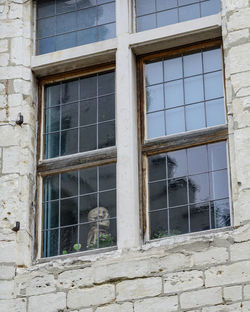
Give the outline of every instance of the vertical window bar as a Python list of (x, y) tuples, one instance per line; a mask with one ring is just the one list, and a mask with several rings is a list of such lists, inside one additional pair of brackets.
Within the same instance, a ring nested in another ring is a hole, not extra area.
[(59, 181), (59, 220), (58, 235), (58, 255), (60, 255), (60, 250), (61, 242), (60, 238), (61, 232), (61, 174), (58, 175)]
[(184, 115), (185, 131), (187, 131), (186, 118), (186, 105), (185, 90), (185, 85), (184, 81), (185, 83), (184, 76), (184, 58), (183, 54), (181, 55), (182, 61), (182, 77), (183, 93), (183, 97), (184, 105), (183, 107), (184, 111)]
[(204, 50), (201, 50), (202, 64), (202, 72), (203, 88), (203, 94), (204, 104), (203, 102), (204, 107), (205, 121), (205, 125), (207, 128), (207, 120), (206, 105), (206, 96), (205, 83), (205, 79), (204, 64), (204, 58), (203, 54)]

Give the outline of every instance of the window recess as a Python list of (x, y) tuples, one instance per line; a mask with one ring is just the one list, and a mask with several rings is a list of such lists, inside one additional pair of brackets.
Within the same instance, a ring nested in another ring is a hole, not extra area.
[(138, 60), (140, 117), (140, 143), (141, 155), (139, 163), (141, 168), (141, 201), (143, 208), (143, 227), (146, 240), (159, 238), (229, 226), (230, 220), (229, 178), (227, 156), (227, 129), (224, 99), (223, 66), (220, 40), (216, 40), (140, 57)]
[(38, 234), (41, 244), (39, 256), (48, 257), (83, 251), (115, 246), (116, 242), (116, 158), (115, 135), (115, 74), (113, 65), (88, 69), (70, 74), (51, 76), (40, 81), (40, 145), (38, 166), (39, 202), (40, 212), (38, 216)]

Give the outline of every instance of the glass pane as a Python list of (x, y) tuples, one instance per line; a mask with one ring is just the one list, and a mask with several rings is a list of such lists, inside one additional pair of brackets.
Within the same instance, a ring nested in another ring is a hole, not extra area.
[(169, 59), (164, 61), (164, 72), (165, 76), (164, 79), (165, 81), (174, 80), (182, 78), (183, 74), (182, 65), (182, 57), (176, 57), (178, 58)]
[(209, 144), (208, 147), (208, 152), (209, 170), (212, 171), (213, 171), (221, 169), (226, 169), (227, 167), (227, 157), (226, 146), (226, 142), (219, 142), (217, 143)]
[(87, 126), (89, 127), (80, 128), (80, 152), (88, 151), (92, 150), (97, 149), (97, 126)]
[(45, 102), (46, 108), (53, 106), (59, 105), (60, 103), (60, 93), (61, 85), (59, 84), (54, 85), (45, 87)]
[(184, 104), (183, 85), (183, 80), (178, 80), (170, 82), (169, 82), (165, 84), (165, 106), (168, 108), (185, 105)]
[[(200, 8), (199, 4), (195, 4), (193, 5), (186, 6), (184, 7), (180, 7), (179, 10), (179, 20), (180, 22), (189, 20), (197, 18), (201, 17), (200, 16)], [(192, 2), (194, 2), (193, 0)]]
[[(178, 0), (179, 6), (187, 5), (199, 2), (200, 0)], [(204, 0), (201, 0), (202, 1)]]
[(146, 73), (146, 83), (147, 87), (149, 85), (160, 83), (163, 81), (163, 65), (161, 61), (159, 62), (157, 62), (149, 63), (145, 65)]
[(171, 10), (165, 11), (157, 13), (157, 27), (160, 27), (172, 24), (178, 23), (178, 11), (177, 9), (173, 9)]
[(54, 200), (59, 198), (59, 175), (52, 175), (44, 178), (44, 201), (49, 201)]
[(52, 231), (47, 231), (43, 232), (43, 257), (50, 257), (58, 255), (58, 230), (50, 230)]
[(202, 58), (201, 53), (196, 53), (194, 54), (186, 55), (183, 57), (184, 69), (184, 75), (185, 77), (190, 76), (197, 75), (202, 73)]
[(227, 170), (221, 170), (219, 171), (211, 172), (210, 175), (210, 181), (211, 195), (213, 200), (227, 198), (228, 196), (228, 175)]
[(190, 222), (191, 232), (194, 232), (208, 230), (210, 229), (209, 212), (209, 203), (200, 203), (202, 204), (191, 205), (190, 208)]
[(81, 127), (83, 125), (93, 124), (97, 122), (97, 99), (93, 99), (91, 100), (81, 101), (80, 106), (80, 123)]
[(115, 21), (115, 3), (113, 2), (114, 3), (104, 4), (106, 5), (101, 5), (97, 7), (97, 14), (98, 18), (97, 22), (99, 26), (100, 25), (113, 22)]
[(78, 0), (76, 1), (77, 3), (77, 8), (81, 9), (83, 8), (90, 7), (96, 5), (96, 0), (87, 0), (89, 1), (83, 0)]
[(115, 73), (113, 72), (108, 72), (110, 73), (99, 74), (98, 77), (98, 94), (99, 96), (115, 92)]
[(207, 172), (206, 174), (196, 175), (189, 177), (189, 202), (192, 203), (197, 203), (205, 201), (209, 201), (210, 198), (209, 193), (209, 180)]
[(78, 97), (78, 80), (75, 80), (73, 81), (62, 83), (62, 103), (66, 103), (73, 102), (77, 101)]
[(212, 228), (219, 228), (223, 227), (230, 226), (230, 211), (229, 200), (227, 199), (223, 200), (221, 200), (215, 201), (211, 203), (211, 214), (212, 224)]
[(99, 169), (99, 190), (101, 191), (115, 188), (116, 186), (116, 165), (114, 164), (111, 164), (109, 165), (100, 166)]
[(38, 18), (41, 18), (50, 16), (55, 14), (55, 6), (54, 1), (48, 0), (45, 0), (41, 1), (37, 1), (37, 14)]
[(44, 219), (43, 228), (46, 229), (54, 228), (59, 226), (59, 201), (51, 201), (53, 202), (48, 202), (44, 204)]
[(210, 15), (215, 14), (221, 11), (221, 7), (220, 0), (209, 0), (211, 1), (207, 1), (201, 2), (201, 17)]
[(64, 198), (73, 196), (77, 196), (78, 192), (78, 171), (72, 171), (70, 172), (62, 173), (61, 176), (61, 198)]
[(156, 28), (156, 14), (151, 14), (149, 15), (148, 15), (140, 17), (137, 18), (137, 30), (138, 32), (151, 29)]
[(80, 171), (80, 192), (81, 194), (85, 194), (90, 193), (97, 192), (97, 167), (93, 167), (93, 168), (84, 169)]
[(59, 13), (63, 13), (75, 10), (76, 6), (75, 4), (76, 0), (56, 0), (56, 11), (57, 15)]
[(208, 166), (207, 149), (206, 145), (202, 145), (204, 146), (200, 146), (187, 149), (188, 165), (188, 169), (189, 175), (197, 174), (205, 172), (208, 172)]
[(96, 208), (97, 206), (97, 195), (96, 193), (94, 194), (81, 196), (80, 199), (80, 221), (81, 223), (85, 222), (89, 222), (88, 215), (91, 210)]
[(186, 150), (180, 150), (178, 151), (170, 152), (167, 154), (168, 166), (168, 178), (173, 178), (186, 176), (187, 174), (187, 161)]
[(61, 154), (62, 156), (65, 155), (73, 154), (78, 152), (78, 129), (73, 129), (75, 130), (69, 130), (61, 132)]
[(169, 236), (168, 233), (168, 211), (166, 210), (162, 210), (164, 211), (155, 211), (150, 213), (150, 238), (152, 239), (156, 239), (165, 237)]
[(150, 13), (155, 12), (155, 0), (146, 0), (148, 1), (142, 0), (136, 0), (136, 12), (137, 16), (140, 15), (142, 15)]
[(204, 103), (200, 103), (198, 104), (190, 105), (186, 106), (186, 126), (188, 131), (191, 130), (200, 129), (205, 127), (205, 116)]
[(78, 244), (77, 233), (78, 235), (78, 227), (76, 226), (72, 227), (69, 227), (61, 229), (61, 233), (60, 237), (61, 241), (61, 245), (60, 254), (66, 254), (74, 252), (79, 251)]
[(221, 49), (219, 48), (203, 52), (204, 71), (205, 72), (209, 72), (218, 70), (222, 69), (222, 60)]
[(41, 54), (49, 53), (55, 51), (55, 39), (53, 36), (52, 38), (48, 38), (39, 40), (38, 43), (39, 48), (38, 49), (38, 53)]
[(114, 246), (116, 245), (116, 220), (109, 220), (105, 221), (99, 222), (99, 248), (104, 248)]
[(98, 148), (102, 148), (106, 147), (113, 146), (116, 144), (115, 139), (115, 122), (113, 121), (111, 122), (106, 122), (98, 125)]
[(164, 10), (177, 7), (178, 6), (177, 1), (178, 0), (167, 0), (169, 1), (163, 0), (156, 0), (156, 4), (158, 12), (159, 11)]
[(62, 35), (56, 37), (56, 50), (58, 50), (70, 48), (76, 45), (76, 33), (71, 33)]
[(183, 205), (187, 204), (187, 183), (186, 178), (179, 178), (177, 179), (172, 179), (168, 181), (168, 189), (169, 203), (169, 207), (171, 207)]
[(61, 127), (62, 129), (66, 129), (76, 127), (78, 126), (78, 103), (75, 103), (71, 104), (63, 105), (61, 109), (62, 109), (62, 114)]
[(41, 38), (51, 36), (55, 34), (55, 17), (50, 17), (48, 18), (42, 19), (38, 21), (38, 38)]
[(147, 94), (147, 112), (150, 112), (163, 109), (164, 107), (164, 103), (163, 88), (163, 84), (159, 84), (161, 85), (156, 85), (149, 87), (148, 86), (146, 90)]
[(63, 226), (75, 224), (79, 223), (78, 222), (78, 199), (77, 197), (75, 198), (65, 199), (61, 200), (61, 216), (60, 220), (61, 220), (60, 225)]
[(99, 97), (98, 100), (98, 120), (99, 122), (108, 120), (115, 119), (115, 96), (113, 95), (109, 95), (107, 96)]
[(108, 214), (107, 216), (108, 218), (112, 218), (116, 216), (116, 191), (108, 191), (106, 192), (101, 192), (99, 195), (99, 206), (102, 207), (106, 208), (108, 210)]
[(182, 206), (184, 207), (173, 208), (169, 209), (170, 228), (169, 231), (170, 231), (170, 235), (178, 235), (188, 233), (188, 207), (186, 206)]
[(84, 9), (86, 10), (81, 10), (77, 12), (77, 23), (78, 29), (89, 28), (87, 27), (95, 26), (97, 21), (97, 16), (96, 7), (91, 7), (93, 8)]
[(60, 127), (60, 108), (58, 105), (57, 107), (51, 108), (46, 110), (45, 113), (46, 114), (45, 117), (46, 121), (45, 130), (46, 133), (56, 131), (58, 131)]
[(95, 28), (90, 28), (92, 29), (88, 29), (77, 32), (77, 43), (78, 45), (82, 45), (90, 43), (97, 41), (97, 29)]
[(188, 104), (204, 101), (203, 83), (203, 79), (202, 75), (199, 76), (197, 76), (189, 78), (184, 79), (185, 95), (185, 103)]
[(205, 97), (207, 100), (216, 98), (223, 97), (224, 96), (223, 91), (223, 87), (222, 74), (220, 70), (219, 72), (218, 72), (207, 74), (204, 75), (205, 91)]
[(164, 154), (160, 154), (162, 155), (152, 156), (148, 158), (149, 176), (149, 181), (154, 181), (164, 179), (166, 179), (166, 155)]
[(206, 102), (206, 106), (207, 122), (207, 126), (214, 126), (222, 124), (225, 124), (225, 115), (224, 98), (220, 98), (222, 99), (214, 100)]
[(76, 16), (76, 12), (72, 12), (70, 13), (64, 14), (56, 16), (56, 33), (59, 34), (76, 30), (77, 29)]
[(80, 79), (80, 93), (81, 99), (85, 99), (95, 97), (97, 96), (97, 76), (91, 76), (93, 77), (88, 77)]
[(45, 154), (44, 152), (45, 158), (51, 158), (59, 156), (59, 134), (57, 131), (56, 133), (52, 133), (47, 135), (45, 135), (45, 144), (44, 148)]
[(111, 23), (113, 24), (109, 24), (101, 26), (98, 27), (98, 41), (110, 39), (115, 37), (116, 35), (116, 27), (115, 23)]
[(150, 211), (156, 210), (164, 208), (167, 208), (167, 192), (166, 181), (159, 181), (161, 182), (157, 182), (151, 183), (149, 185), (149, 195)]
[(100, 4), (102, 4), (107, 3), (113, 1), (111, 0), (97, 0), (97, 5)]
[(159, 137), (165, 135), (165, 131), (164, 122), (165, 124), (164, 117), (164, 112), (157, 112), (159, 113), (155, 113), (147, 114), (147, 136), (149, 139), (152, 138)]
[(85, 224), (87, 225), (82, 225), (78, 228), (80, 228), (79, 241), (79, 243), (81, 247), (80, 251), (91, 249), (91, 246), (88, 246), (88, 237), (93, 237), (92, 231), (93, 232), (95, 233), (95, 240), (97, 237), (97, 223), (95, 222), (96, 223)]
[(167, 133), (168, 135), (185, 131), (185, 125), (184, 108), (182, 107), (179, 108), (166, 110), (166, 125)]

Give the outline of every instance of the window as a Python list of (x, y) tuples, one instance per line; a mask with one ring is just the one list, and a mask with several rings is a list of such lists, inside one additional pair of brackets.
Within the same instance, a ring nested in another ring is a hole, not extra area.
[(225, 123), (225, 115), (222, 64), (220, 41), (216, 41), (163, 52), (158, 54), (141, 57), (139, 61), (140, 73), (144, 91), (141, 95), (141, 119), (142, 163), (144, 175), (143, 179), (144, 187), (144, 199), (146, 238), (152, 239), (228, 226), (230, 225), (230, 212), (227, 161), (227, 127)]
[(145, 30), (151, 29), (189, 20), (206, 16), (218, 13), (221, 9), (220, 4), (220, 0), (157, 0), (136, 0), (136, 23), (138, 32)]
[(41, 218), (43, 247), (41, 256), (46, 257), (82, 251), (114, 246), (116, 245), (116, 171), (115, 124), (115, 75), (113, 67), (106, 66), (89, 73), (80, 73), (75, 77), (71, 75), (63, 79), (59, 76), (42, 80), (40, 90), (42, 94), (41, 112), (44, 125), (41, 130), (41, 159), (38, 169), (42, 182), (42, 209), (43, 213)]
[(115, 0), (42, 0), (38, 0), (37, 5), (37, 55), (60, 50), (107, 39), (115, 37), (116, 30), (115, 17)]

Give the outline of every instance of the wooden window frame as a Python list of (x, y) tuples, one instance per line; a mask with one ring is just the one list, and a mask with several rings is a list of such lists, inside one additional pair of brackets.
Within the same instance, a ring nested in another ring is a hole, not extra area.
[[(215, 39), (196, 43), (167, 50), (140, 56), (137, 59), (137, 83), (138, 105), (137, 109), (138, 113), (138, 153), (139, 157), (138, 161), (139, 169), (140, 199), (141, 213), (140, 215), (141, 225), (144, 242), (151, 241), (149, 235), (149, 223), (150, 225), (148, 210), (148, 157), (150, 156), (202, 145), (212, 143), (228, 140), (228, 131), (227, 108), (225, 101), (225, 93), (224, 96), (225, 118), (225, 124), (206, 128), (179, 133), (151, 139), (146, 139), (145, 134), (146, 119), (145, 106), (146, 102), (145, 81), (145, 68), (144, 64), (147, 62), (159, 60), (163, 58), (169, 58), (188, 53), (197, 52), (202, 49), (206, 49), (220, 47), (222, 52), (222, 60), (224, 59), (223, 54), (223, 47), (221, 38), (217, 38)], [(224, 62), (222, 62), (223, 85), (225, 90)], [(230, 197), (230, 178), (229, 180), (229, 199)], [(232, 222), (232, 212), (231, 214), (231, 224)], [(229, 179), (230, 177), (230, 169), (229, 172)], [(230, 163), (228, 159), (228, 164)]]
[[(52, 84), (57, 82), (61, 82), (112, 70), (115, 72), (115, 62), (89, 67), (80, 70), (76, 70), (60, 74), (51, 75), (40, 79), (38, 85), (38, 133), (37, 156), (37, 176), (36, 181), (37, 185), (36, 202), (37, 212), (36, 210), (35, 229), (35, 233), (36, 237), (34, 245), (34, 258), (38, 259), (42, 258), (43, 242), (42, 236), (43, 214), (44, 213), (42, 205), (43, 201), (43, 178), (54, 174), (58, 174), (66, 172), (109, 164), (117, 162), (117, 149), (116, 145), (89, 151), (72, 154), (48, 159), (44, 159), (44, 146), (43, 133), (45, 125), (44, 107), (45, 103), (44, 98), (44, 89), (46, 85)], [(83, 251), (82, 253), (96, 253), (100, 252), (100, 249), (96, 249), (92, 251)], [(54, 257), (52, 258), (64, 256), (62, 254)], [(114, 247), (109, 247), (105, 249), (114, 249)], [(50, 258), (49, 256), (44, 259)]]

